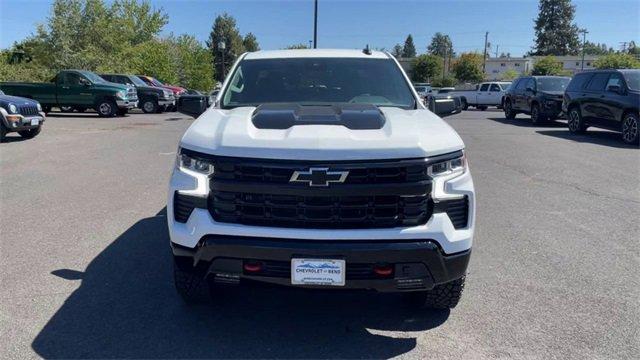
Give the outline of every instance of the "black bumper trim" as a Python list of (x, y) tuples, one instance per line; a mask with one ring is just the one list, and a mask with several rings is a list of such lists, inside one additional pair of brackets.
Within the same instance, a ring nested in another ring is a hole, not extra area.
[[(370, 289), (387, 292), (423, 290), (430, 289), (435, 285), (455, 280), (465, 275), (471, 253), (471, 249), (454, 254), (446, 255), (433, 240), (332, 240), (328, 241), (212, 235), (208, 235), (202, 238), (197, 247), (192, 249), (172, 243), (174, 256), (184, 256), (193, 258), (194, 266), (203, 261), (209, 264), (209, 274), (217, 277), (252, 280), (290, 286), (290, 277), (283, 277), (248, 275), (243, 273), (242, 264), (243, 260), (259, 260), (290, 261), (293, 257), (332, 258), (344, 259), (347, 264), (372, 264), (381, 263), (394, 265), (395, 270), (393, 278), (381, 279), (360, 279), (348, 280), (346, 285), (339, 288), (358, 289)], [(417, 264), (423, 264), (427, 271), (421, 273)]]

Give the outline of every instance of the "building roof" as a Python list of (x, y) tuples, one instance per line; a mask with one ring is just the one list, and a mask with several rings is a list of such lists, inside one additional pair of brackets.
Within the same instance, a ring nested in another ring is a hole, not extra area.
[(384, 52), (372, 50), (370, 55), (365, 54), (362, 50), (340, 49), (293, 49), (291, 50), (271, 50), (251, 52), (246, 54), (245, 59), (249, 60), (258, 59), (294, 58), (337, 58), (356, 58), (379, 59), (386, 59), (390, 57)]

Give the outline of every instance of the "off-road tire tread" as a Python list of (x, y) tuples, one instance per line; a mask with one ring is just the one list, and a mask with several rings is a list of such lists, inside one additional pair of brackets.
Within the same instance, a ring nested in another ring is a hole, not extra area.
[(440, 309), (452, 309), (456, 307), (462, 295), (464, 289), (465, 277), (446, 283), (437, 285), (431, 290), (425, 292), (424, 304), (423, 306), (427, 308)]
[(174, 263), (174, 284), (177, 291), (179, 293), (186, 303), (191, 304), (203, 303), (210, 300), (210, 291), (208, 281), (203, 275), (196, 272), (180, 269), (178, 265)]

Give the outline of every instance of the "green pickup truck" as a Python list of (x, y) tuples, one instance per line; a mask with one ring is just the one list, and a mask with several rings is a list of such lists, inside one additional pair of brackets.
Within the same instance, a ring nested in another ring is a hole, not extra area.
[(0, 88), (5, 94), (30, 98), (40, 102), (45, 112), (50, 111), (52, 107), (70, 107), (81, 112), (89, 108), (94, 108), (100, 117), (109, 117), (118, 115), (123, 116), (130, 109), (137, 107), (138, 100), (135, 88), (106, 81), (93, 72), (80, 70), (61, 70), (49, 83), (36, 83), (6, 82), (0, 83)]

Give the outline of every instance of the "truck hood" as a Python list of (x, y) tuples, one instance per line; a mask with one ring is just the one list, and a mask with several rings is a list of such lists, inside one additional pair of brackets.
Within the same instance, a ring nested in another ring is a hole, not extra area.
[(0, 95), (0, 105), (7, 105), (11, 103), (15, 104), (16, 106), (21, 105), (36, 105), (37, 101), (30, 99), (22, 97), (13, 96), (7, 95)]
[(284, 129), (257, 127), (252, 120), (256, 107), (240, 107), (228, 110), (210, 108), (197, 119), (184, 134), (179, 146), (195, 151), (220, 156), (275, 159), (318, 160), (360, 160), (414, 158), (430, 157), (463, 149), (464, 145), (457, 133), (444, 121), (426, 109), (406, 110), (389, 107), (380, 108), (385, 119), (384, 124), (379, 129), (351, 129), (343, 125), (335, 124), (297, 124)]

